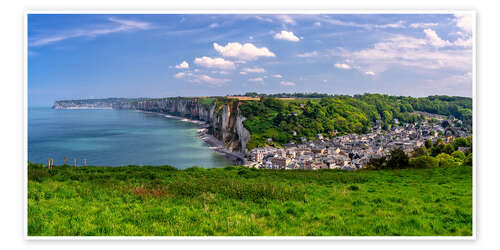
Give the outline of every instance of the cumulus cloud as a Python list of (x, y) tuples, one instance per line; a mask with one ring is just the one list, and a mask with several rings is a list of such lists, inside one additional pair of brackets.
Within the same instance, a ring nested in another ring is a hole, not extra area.
[(243, 67), (242, 72), (249, 73), (264, 73), (267, 71), (263, 68), (258, 67), (254, 67), (252, 68), (244, 68)]
[(292, 32), (287, 31), (283, 30), (279, 33), (277, 33), (274, 35), (274, 39), (283, 40), (291, 41), (293, 42), (297, 42), (301, 40)]
[(180, 69), (187, 69), (189, 68), (189, 64), (185, 61), (182, 61), (180, 64), (175, 66), (175, 68)]
[(372, 76), (373, 76), (376, 74), (372, 71), (367, 71), (365, 72), (364, 73), (364, 74)]
[(318, 52), (316, 51), (311, 51), (313, 52), (308, 52), (300, 54), (297, 54), (297, 57), (304, 58), (312, 57), (316, 57), (318, 56)]
[(250, 82), (262, 82), (265, 80), (261, 77), (256, 77), (258, 78), (251, 78), (247, 80)]
[(282, 75), (278, 74), (274, 74), (273, 76), (272, 74), (272, 77), (277, 78), (282, 78)]
[(231, 42), (223, 46), (213, 42), (214, 49), (222, 55), (222, 56), (236, 58), (242, 60), (255, 60), (261, 57), (275, 57), (275, 54), (268, 49), (269, 48), (263, 47), (259, 48), (254, 45), (250, 43), (241, 44), (237, 42)]
[(236, 67), (235, 66), (234, 62), (226, 60), (223, 58), (212, 58), (205, 56), (204, 56), (200, 58), (195, 58), (194, 63), (204, 67), (210, 68), (227, 69), (233, 69)]
[(295, 86), (295, 83), (290, 81), (281, 81), (280, 84), (282, 86)]
[(424, 32), (426, 36), (429, 40), (431, 45), (435, 47), (439, 47), (450, 46), (452, 43), (446, 40), (441, 39), (434, 30), (430, 29), (425, 29)]
[(472, 33), (473, 23), (473, 15), (471, 14), (455, 14), (455, 20), (457, 27), (458, 27), (464, 31), (470, 33)]
[(341, 69), (351, 69), (351, 66), (347, 64), (343, 63), (338, 63), (334, 64), (335, 67)]

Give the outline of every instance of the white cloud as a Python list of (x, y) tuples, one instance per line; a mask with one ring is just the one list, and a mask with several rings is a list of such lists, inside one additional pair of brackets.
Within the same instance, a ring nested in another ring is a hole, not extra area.
[(398, 21), (395, 23), (391, 23), (379, 25), (374, 25), (375, 28), (379, 28), (383, 29), (388, 28), (403, 28), (405, 27), (404, 22), (405, 21)]
[(258, 78), (251, 78), (247, 80), (250, 82), (262, 82), (265, 80), (261, 77), (256, 77)]
[(368, 71), (364, 72), (364, 74), (373, 76), (376, 74), (372, 71)]
[(247, 75), (248, 73), (249, 72), (245, 72), (241, 71), (240, 74), (243, 75)]
[(413, 28), (428, 28), (433, 27), (438, 25), (438, 23), (414, 23), (410, 24), (410, 27)]
[(347, 64), (343, 63), (338, 63), (334, 64), (335, 67), (341, 69), (351, 69), (351, 66)]
[(231, 80), (227, 79), (214, 78), (207, 75), (196, 75), (193, 77), (194, 78), (189, 80), (190, 82), (199, 83), (207, 83), (212, 85), (221, 86), (230, 81)]
[(254, 68), (244, 68), (243, 67), (242, 72), (251, 73), (265, 73), (266, 71), (265, 69), (257, 67), (252, 67)]
[(472, 37), (469, 37), (465, 39), (461, 38), (458, 38), (458, 39), (454, 41), (454, 45), (458, 46), (467, 47), (471, 47), (472, 45)]
[(228, 69), (233, 69), (236, 67), (235, 66), (234, 62), (226, 60), (223, 58), (212, 58), (205, 56), (204, 56), (200, 58), (195, 58), (194, 63), (208, 68)]
[(291, 16), (287, 15), (277, 15), (276, 17), (282, 22), (286, 24), (288, 24), (295, 25), (296, 23), (295, 21)]
[(400, 35), (395, 35), (374, 44), (369, 48), (353, 51), (349, 51), (342, 48), (332, 51), (332, 55), (342, 57), (346, 60), (352, 60), (352, 64), (356, 65), (356, 69), (363, 72), (370, 71), (377, 73), (383, 72), (389, 68), (398, 67), (411, 67), (414, 71), (415, 68), (433, 70), (439, 69), (470, 70), (472, 66), (472, 52), (470, 48), (458, 49), (460, 48), (445, 49), (446, 47), (439, 48), (429, 46), (428, 40)]
[(274, 74), (276, 75), (272, 75), (272, 77), (277, 78), (282, 78), (282, 75), (278, 74)]
[(441, 39), (434, 30), (430, 29), (425, 29), (424, 32), (426, 36), (429, 40), (431, 45), (435, 47), (439, 47), (450, 46), (452, 43), (446, 40)]
[(255, 60), (261, 57), (275, 57), (275, 54), (265, 47), (258, 48), (254, 45), (250, 43), (241, 44), (237, 42), (231, 42), (226, 44), (226, 46), (222, 46), (216, 43), (213, 43), (214, 49), (218, 52), (225, 57), (231, 57), (243, 60)]
[(274, 35), (274, 39), (283, 40), (291, 41), (293, 42), (297, 42), (301, 40), (292, 32), (287, 31), (283, 30), (279, 33), (277, 33)]
[(213, 23), (209, 25), (209, 28), (215, 28), (219, 26), (217, 23)]
[(175, 68), (180, 69), (187, 69), (189, 68), (189, 64), (185, 61), (182, 61), (180, 64), (175, 66)]
[(297, 57), (303, 58), (314, 57), (318, 56), (318, 52), (316, 51), (311, 51), (313, 52), (308, 52), (300, 54), (297, 54)]
[(321, 22), (316, 22), (315, 21), (314, 26), (319, 27), (321, 26)]
[(282, 86), (295, 86), (295, 83), (290, 81), (281, 81), (280, 84)]
[(455, 14), (455, 20), (457, 27), (469, 33), (472, 33), (473, 23), (473, 15), (471, 14)]
[[(29, 46), (33, 47), (46, 45), (57, 42), (65, 40), (72, 38), (83, 37), (95, 37), (100, 35), (104, 35), (114, 33), (124, 32), (136, 30), (145, 30), (151, 28), (151, 24), (147, 22), (144, 22), (132, 20), (128, 20), (116, 18), (111, 17), (107, 19), (114, 25), (110, 27), (105, 28), (87, 29), (77, 29), (57, 34), (44, 37), (38, 37), (33, 39), (29, 42)], [(50, 32), (53, 34), (58, 32)], [(115, 25), (118, 24), (118, 26)]]
[(180, 79), (180, 78), (184, 78), (186, 75), (186, 73), (184, 72), (180, 72), (176, 74), (175, 73), (174, 77)]

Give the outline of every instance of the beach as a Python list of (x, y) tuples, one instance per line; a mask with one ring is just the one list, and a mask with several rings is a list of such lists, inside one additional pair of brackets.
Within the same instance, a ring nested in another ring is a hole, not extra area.
[(198, 120), (189, 119), (184, 117), (176, 116), (164, 113), (151, 112), (138, 110), (138, 112), (157, 114), (162, 116), (166, 118), (173, 119), (196, 124), (200, 125), (201, 128), (197, 130), (198, 135), (200, 139), (206, 143), (208, 147), (217, 153), (222, 155), (236, 164), (245, 164), (245, 158), (243, 154), (237, 152), (233, 152), (227, 149), (225, 149), (223, 143), (214, 136), (209, 134), (208, 133), (208, 129), (209, 125), (207, 122)]

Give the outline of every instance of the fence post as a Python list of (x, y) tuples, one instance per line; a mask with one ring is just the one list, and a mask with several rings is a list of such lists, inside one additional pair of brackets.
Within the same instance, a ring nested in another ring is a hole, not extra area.
[(47, 168), (50, 169), (50, 158), (48, 158), (48, 161)]
[(68, 158), (64, 157), (64, 165), (67, 165), (67, 159)]
[(74, 167), (76, 167), (76, 159), (74, 159)]
[(86, 159), (84, 159), (83, 161), (84, 163), (85, 168), (86, 166)]

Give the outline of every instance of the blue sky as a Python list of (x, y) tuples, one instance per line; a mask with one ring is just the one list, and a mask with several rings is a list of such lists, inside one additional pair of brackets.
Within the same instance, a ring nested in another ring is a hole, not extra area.
[(465, 96), (472, 96), (472, 14), (398, 14), (384, 15), (380, 14), (292, 15), (278, 14), (198, 15), (110, 15), (96, 14), (90, 15), (28, 14), (28, 105), (51, 105), (55, 100), (112, 97), (152, 97), (224, 95), (251, 92), (271, 93), (286, 92), (318, 92), (334, 94), (380, 93), (409, 96), (425, 96), (439, 94)]

